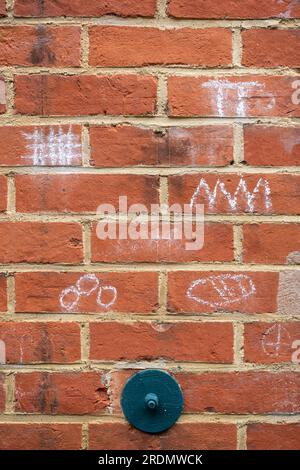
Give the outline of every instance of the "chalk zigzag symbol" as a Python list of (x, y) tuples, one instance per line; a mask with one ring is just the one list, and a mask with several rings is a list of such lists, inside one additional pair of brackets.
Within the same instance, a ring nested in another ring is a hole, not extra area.
[[(242, 274), (230, 275), (232, 274), (223, 274), (219, 275), (214, 275), (204, 278), (200, 278), (192, 282), (186, 293), (187, 297), (196, 302), (205, 305), (207, 305), (213, 308), (220, 307), (225, 307), (225, 306), (248, 298), (256, 292), (256, 288), (254, 282), (249, 276)], [(206, 287), (210, 285), (217, 294), (220, 300), (210, 300), (194, 293), (197, 287), (202, 286)]]
[[(114, 286), (106, 285), (101, 286), (99, 280), (96, 275), (92, 274), (87, 274), (78, 279), (75, 286), (71, 286), (63, 290), (59, 298), (60, 304), (63, 309), (70, 312), (76, 310), (78, 306), (79, 301), (82, 296), (89, 297), (94, 291), (98, 290), (97, 298), (96, 301), (99, 306), (106, 309), (110, 308), (116, 301), (117, 297), (117, 291)], [(112, 299), (108, 302), (103, 302), (102, 299), (103, 292), (112, 292)], [(65, 300), (69, 296), (72, 298), (69, 300)]]
[(238, 199), (239, 193), (245, 197), (246, 210), (253, 213), (256, 209), (255, 198), (259, 192), (263, 192), (265, 209), (268, 210), (272, 209), (271, 193), (270, 187), (268, 181), (261, 177), (256, 184), (256, 185), (251, 193), (248, 188), (246, 181), (242, 178), (241, 178), (233, 195), (227, 190), (225, 184), (218, 178), (214, 188), (212, 190), (205, 178), (201, 178), (199, 184), (194, 192), (190, 202), (190, 207), (193, 208), (198, 197), (203, 193), (206, 195), (208, 202), (209, 209), (214, 209), (219, 194), (225, 196), (231, 210), (236, 210), (238, 205)]

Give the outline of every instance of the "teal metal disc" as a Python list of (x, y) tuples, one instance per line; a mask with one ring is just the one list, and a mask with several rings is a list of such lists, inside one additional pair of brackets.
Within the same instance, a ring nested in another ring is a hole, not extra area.
[(164, 371), (151, 369), (142, 371), (129, 378), (123, 389), (121, 399), (121, 404), (124, 415), (130, 424), (142, 431), (148, 433), (159, 433), (168, 429), (175, 423), (181, 414), (183, 407), (183, 395), (180, 386), (172, 376)]

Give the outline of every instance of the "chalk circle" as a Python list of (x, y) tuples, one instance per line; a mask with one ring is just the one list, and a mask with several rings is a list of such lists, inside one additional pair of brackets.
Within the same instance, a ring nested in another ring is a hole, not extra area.
[(87, 296), (91, 295), (99, 286), (99, 280), (96, 275), (92, 274), (87, 274), (83, 276), (76, 282), (76, 287), (80, 295)]
[[(60, 303), (62, 307), (68, 311), (71, 311), (77, 308), (78, 302), (80, 298), (80, 294), (78, 290), (75, 286), (70, 286), (72, 287), (69, 287), (64, 290), (63, 291), (60, 296)], [(67, 298), (70, 297), (69, 299)]]
[[(117, 298), (117, 292), (116, 288), (112, 286), (108, 286), (104, 285), (99, 287), (99, 293), (98, 291), (97, 301), (98, 305), (102, 307), (107, 309), (112, 306), (115, 302)], [(102, 302), (102, 295), (105, 290), (106, 292), (111, 291), (112, 293), (112, 299), (108, 302), (106, 303)]]

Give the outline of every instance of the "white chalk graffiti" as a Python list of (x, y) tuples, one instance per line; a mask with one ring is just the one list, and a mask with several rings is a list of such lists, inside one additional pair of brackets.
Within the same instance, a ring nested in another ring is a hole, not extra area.
[(268, 182), (265, 178), (260, 178), (252, 192), (248, 188), (246, 181), (242, 178), (241, 178), (233, 195), (227, 190), (225, 184), (219, 178), (216, 183), (214, 189), (211, 189), (205, 178), (202, 177), (190, 201), (190, 207), (193, 207), (196, 202), (197, 198), (203, 195), (207, 198), (209, 209), (214, 209), (220, 195), (223, 195), (227, 201), (230, 209), (233, 211), (237, 210), (238, 206), (238, 198), (240, 194), (243, 198), (246, 211), (253, 212), (258, 209), (256, 198), (259, 194), (262, 194), (264, 201), (264, 209), (269, 210), (272, 208), (271, 193), (270, 187)]
[(230, 304), (244, 300), (256, 292), (255, 284), (249, 276), (242, 274), (220, 274), (198, 279), (192, 282), (186, 293), (187, 297), (196, 302), (205, 305), (215, 308), (225, 307)]
[(290, 335), (286, 328), (285, 328), (280, 324), (276, 324), (271, 327), (267, 329), (263, 336), (262, 341), (262, 346), (263, 350), (266, 355), (274, 357), (278, 357), (282, 349), (291, 348), (291, 340)]
[[(284, 12), (278, 15), (279, 17), (286, 18), (291, 18), (293, 11), (294, 7), (298, 7), (299, 5), (299, 0), (291, 0), (287, 5), (287, 6)], [(280, 4), (284, 4), (286, 3), (285, 0), (277, 0), (277, 3)]]
[[(95, 274), (86, 274), (77, 281), (75, 286), (71, 286), (63, 290), (59, 298), (60, 304), (63, 309), (69, 312), (75, 311), (78, 309), (78, 305), (79, 301), (82, 296), (87, 297), (97, 290), (98, 292), (96, 301), (99, 306), (105, 309), (109, 309), (116, 301), (117, 297), (117, 291), (115, 287), (108, 285), (100, 285), (100, 281)], [(103, 292), (111, 292), (111, 300), (108, 302), (103, 302)]]
[[(207, 89), (216, 90), (217, 96), (217, 107), (216, 111), (219, 117), (225, 117), (225, 111), (224, 107), (228, 99), (228, 91), (232, 90), (236, 91), (237, 98), (236, 113), (238, 117), (247, 117), (247, 99), (249, 96), (249, 92), (255, 89), (260, 90), (265, 88), (265, 84), (254, 81), (244, 82), (232, 82), (228, 80), (210, 80), (202, 84), (202, 87)], [(270, 98), (269, 103), (264, 107), (267, 109), (272, 109), (275, 104), (275, 98), (269, 93), (265, 92), (263, 97)], [(215, 93), (212, 96), (212, 101), (213, 108), (215, 105)]]
[(48, 134), (43, 127), (38, 128), (36, 127), (32, 133), (23, 133), (25, 139), (29, 142), (26, 146), (28, 151), (28, 155), (22, 157), (22, 158), (31, 160), (34, 165), (70, 165), (74, 160), (81, 159), (81, 145), (79, 136), (78, 136), (72, 132), (72, 127), (71, 125), (66, 133), (60, 125), (58, 129), (54, 127), (50, 127)]
[(296, 105), (299, 105), (300, 103), (300, 80), (294, 80), (292, 83), (292, 88), (296, 90), (292, 93), (292, 103)]
[(292, 362), (295, 364), (300, 364), (300, 340), (295, 340), (292, 344), (292, 349), (295, 350), (292, 355)]
[(2, 340), (0, 340), (0, 364), (6, 364), (6, 346), (4, 341)]

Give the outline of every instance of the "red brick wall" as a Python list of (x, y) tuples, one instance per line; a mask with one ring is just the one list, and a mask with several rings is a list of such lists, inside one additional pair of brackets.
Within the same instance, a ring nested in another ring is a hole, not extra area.
[[(300, 316), (300, 172), (300, 73), (300, 1), (257, 0), (126, 0), (91, 1), (81, 0), (0, 0), (0, 347), (6, 346), (5, 364), (0, 365), (0, 449), (299, 449), (300, 383), (299, 366)], [(127, 195), (129, 203), (145, 204), (203, 202), (206, 214), (204, 249), (187, 252), (182, 241), (98, 240), (96, 233), (96, 209), (100, 203), (116, 204), (120, 195)], [(119, 400), (124, 381), (137, 370), (155, 367), (174, 373), (184, 392), (184, 416), (164, 435), (147, 435), (129, 427), (122, 416)], [(111, 307), (103, 308), (93, 284), (109, 303), (114, 288), (118, 295)], [(77, 293), (90, 289), (90, 295)]]

